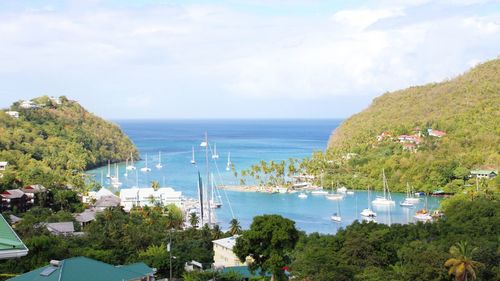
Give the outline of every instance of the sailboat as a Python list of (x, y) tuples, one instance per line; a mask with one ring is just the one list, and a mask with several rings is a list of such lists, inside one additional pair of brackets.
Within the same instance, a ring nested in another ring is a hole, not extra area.
[(308, 197), (308, 195), (302, 192), (298, 195), (298, 198), (303, 199), (307, 199)]
[(161, 163), (161, 151), (159, 151), (159, 157), (158, 164), (155, 165), (157, 166), (154, 166), (158, 169), (161, 169), (163, 167)]
[(420, 199), (420, 198), (415, 197), (415, 194), (413, 186), (411, 188), (411, 192), (410, 189), (408, 182), (407, 185), (407, 194), (405, 200), (407, 202), (414, 204), (419, 203)]
[(414, 217), (417, 221), (427, 222), (432, 221), (433, 218), (432, 217), (429, 212), (428, 207), (427, 197), (426, 195), (425, 201), (425, 205), (424, 209), (417, 211)]
[[(126, 168), (124, 175), (126, 177), (128, 177), (128, 172)], [(126, 166), (125, 166), (127, 169), (128, 165), (128, 157), (126, 160)]]
[(129, 166), (127, 163), (126, 170), (134, 170), (137, 168), (134, 165), (134, 159), (131, 151), (130, 155), (131, 163)]
[(372, 201), (372, 203), (373, 205), (384, 206), (394, 205), (396, 201), (392, 200), (388, 186), (387, 181), (385, 174), (385, 172), (383, 169), (383, 197), (378, 196), (376, 199)]
[(333, 214), (330, 218), (332, 221), (337, 222), (341, 222), (342, 220), (340, 212), (340, 205), (338, 200), (337, 203), (337, 212)]
[[(407, 186), (406, 197), (404, 201), (400, 202), (400, 206), (403, 207), (413, 207), (413, 203), (415, 198), (414, 198), (411, 196), (409, 184), (407, 182)], [(418, 198), (416, 198), (417, 200), (418, 203)]]
[(214, 182), (214, 177), (212, 173), (211, 176), (211, 196), (210, 205), (212, 209), (214, 209), (222, 207), (221, 197), (217, 188)]
[(194, 165), (196, 164), (195, 158), (194, 145), (192, 148), (192, 157), (191, 164)]
[(226, 171), (230, 171), (231, 169), (232, 163), (230, 157), (230, 151), (228, 154), (228, 158), (226, 166)]
[(218, 159), (219, 157), (219, 155), (217, 153), (217, 148), (215, 143), (214, 145), (214, 151), (212, 155), (212, 159)]
[(140, 170), (143, 172), (150, 172), (151, 170), (148, 166), (148, 156), (146, 153), (146, 158), (145, 167), (141, 168)]
[(110, 160), (108, 160), (108, 171), (106, 175), (106, 178), (110, 178), (111, 176), (110, 164)]
[(118, 166), (119, 165), (115, 164), (115, 176), (113, 177), (111, 177), (111, 185), (116, 188), (120, 187), (122, 184), (119, 180), (119, 171)]
[(370, 200), (371, 200), (370, 192), (370, 188), (368, 186), (368, 208), (364, 209), (360, 214), (362, 214), (360, 215), (366, 218), (373, 218), (377, 216), (377, 214), (371, 210)]

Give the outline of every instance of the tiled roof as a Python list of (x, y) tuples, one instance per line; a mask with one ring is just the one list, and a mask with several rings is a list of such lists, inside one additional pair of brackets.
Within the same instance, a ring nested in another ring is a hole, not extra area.
[(25, 193), (19, 189), (14, 189), (10, 190), (7, 190), (0, 194), (3, 197), (9, 199), (21, 198)]

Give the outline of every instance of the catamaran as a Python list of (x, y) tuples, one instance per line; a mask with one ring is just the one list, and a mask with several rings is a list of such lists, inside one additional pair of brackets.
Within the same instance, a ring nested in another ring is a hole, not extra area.
[(340, 212), (340, 205), (338, 200), (337, 203), (337, 212), (333, 214), (330, 218), (332, 221), (337, 222), (341, 222), (342, 220)]
[(219, 157), (219, 155), (217, 153), (217, 148), (215, 142), (214, 144), (214, 150), (212, 155), (212, 159), (218, 159)]
[(155, 166), (157, 169), (161, 169), (163, 167), (161, 163), (161, 151), (159, 151), (159, 155), (158, 164), (155, 165), (157, 166)]
[(228, 158), (226, 166), (226, 171), (230, 171), (231, 169), (232, 163), (230, 157), (230, 151), (228, 154)]
[(131, 163), (129, 166), (127, 163), (126, 170), (134, 170), (137, 168), (134, 165), (134, 158), (132, 154), (132, 151), (130, 154)]
[(381, 197), (379, 196), (374, 200), (372, 202), (373, 205), (384, 206), (394, 205), (396, 201), (392, 200), (388, 186), (387, 181), (385, 174), (385, 172), (383, 169), (383, 196)]
[(143, 172), (150, 172), (151, 170), (148, 166), (148, 156), (146, 153), (146, 156), (145, 167), (141, 168), (140, 170)]
[(367, 194), (368, 200), (368, 208), (363, 210), (360, 214), (364, 217), (367, 218), (373, 218), (377, 216), (377, 214), (371, 210), (371, 206), (370, 204), (371, 196), (370, 189), (368, 186), (368, 196)]
[(195, 158), (194, 145), (192, 148), (192, 157), (191, 164), (194, 165), (196, 164)]

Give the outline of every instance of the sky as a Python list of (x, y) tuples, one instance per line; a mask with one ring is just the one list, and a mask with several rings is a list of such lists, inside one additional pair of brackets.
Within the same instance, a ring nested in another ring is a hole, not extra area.
[(249, 118), (345, 118), (367, 107), (373, 98), (387, 92), (408, 87), (453, 78), (478, 63), (497, 58), (500, 54), (500, 1), (471, 0), (428, 1), (424, 0), (390, 1), (250, 0), (232, 1), (100, 0), (47, 1), (34, 0), (0, 0), (0, 107), (6, 107), (15, 101), (44, 95), (57, 96), (64, 95), (79, 102), (91, 112), (108, 119)]

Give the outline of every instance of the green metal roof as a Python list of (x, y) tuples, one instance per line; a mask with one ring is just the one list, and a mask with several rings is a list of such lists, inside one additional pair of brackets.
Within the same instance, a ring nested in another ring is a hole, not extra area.
[[(7, 280), (10, 281), (90, 281), (119, 281), (140, 280), (140, 278), (153, 273), (153, 269), (148, 267), (144, 264), (134, 264), (127, 268), (127, 266), (115, 266), (84, 257), (76, 257), (62, 260), (58, 267), (49, 265), (18, 276)], [(46, 277), (43, 273), (49, 273)], [(139, 270), (143, 272), (134, 271), (136, 270)]]
[(26, 246), (24, 244), (11, 227), (2, 215), (0, 213), (0, 254), (4, 251), (10, 250), (9, 251), (17, 249), (18, 250), (27, 250)]
[(120, 266), (117, 267), (125, 270), (143, 274), (146, 275), (155, 273), (153, 272), (155, 271), (144, 263), (142, 262), (140, 262), (132, 264)]
[[(253, 274), (249, 269), (248, 266), (234, 266), (232, 267), (225, 267), (222, 271), (223, 273), (234, 272), (239, 274), (244, 278), (248, 278), (261, 276), (262, 272), (260, 269), (256, 270)], [(266, 273), (265, 276), (272, 276), (268, 273)]]
[(497, 174), (497, 171), (495, 170), (472, 170), (471, 173), (474, 174), (488, 174), (493, 173)]

